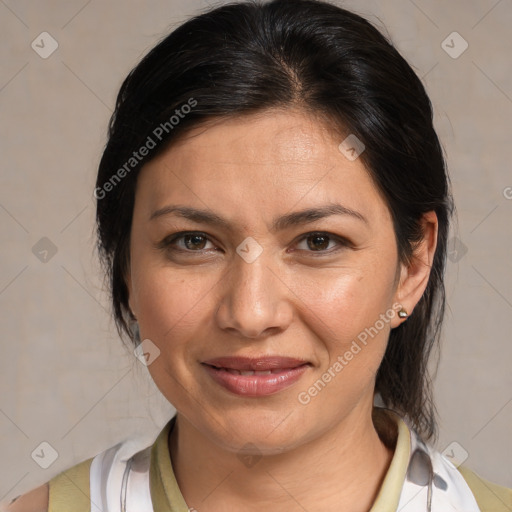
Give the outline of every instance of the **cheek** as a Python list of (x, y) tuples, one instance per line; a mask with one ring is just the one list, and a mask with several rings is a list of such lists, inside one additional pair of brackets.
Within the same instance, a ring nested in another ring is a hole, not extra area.
[[(315, 351), (317, 356), (318, 367), (309, 381), (300, 388), (302, 400), (306, 399), (315, 401), (313, 406), (324, 412), (326, 407), (338, 411), (342, 411), (357, 403), (364, 394), (373, 394), (374, 380), (386, 349), (390, 328), (390, 321), (396, 313), (391, 307), (393, 275), (386, 274), (382, 268), (378, 271), (368, 268), (360, 273), (351, 272), (325, 282), (322, 293), (314, 294), (304, 289), (303, 296), (308, 296), (307, 307), (304, 311), (309, 323), (308, 328), (315, 333), (318, 340)], [(320, 399), (314, 398), (321, 395)]]
[(362, 330), (374, 324), (390, 307), (393, 295), (393, 282), (394, 274), (388, 270), (393, 266), (367, 262), (349, 269), (337, 269), (327, 272), (312, 274), (310, 278), (303, 275), (294, 287), (294, 292), (303, 304), (304, 315), (321, 328), (326, 331), (326, 339), (330, 339), (334, 342), (345, 342), (358, 334)]
[(390, 321), (396, 313), (392, 308), (394, 274), (391, 255), (389, 261), (382, 252), (381, 257), (363, 262), (360, 266), (331, 273), (330, 278), (310, 280), (302, 280), (302, 289), (298, 294), (305, 298), (304, 314), (308, 319), (310, 330), (314, 332), (319, 340), (316, 352), (319, 366), (309, 385), (323, 389), (322, 385), (316, 384), (318, 379), (326, 379), (331, 382), (322, 393), (323, 399), (316, 404), (320, 408), (320, 402), (329, 403), (337, 407), (342, 399), (353, 404), (373, 386), (375, 377), (385, 352), (390, 330)]
[(208, 301), (207, 296), (211, 287), (210, 280), (197, 276), (189, 275), (185, 276), (174, 270), (157, 268), (151, 269), (147, 267), (140, 275), (134, 292), (136, 293), (139, 306), (139, 322), (142, 334), (150, 338), (154, 338), (156, 343), (169, 345), (171, 341), (173, 345), (179, 344), (180, 340), (188, 334), (193, 327), (197, 328), (201, 321), (201, 317), (204, 313), (203, 309)]
[(214, 282), (205, 276), (199, 277), (191, 275), (183, 276), (178, 271), (164, 268), (152, 268), (149, 263), (139, 274), (133, 291), (137, 294), (139, 310), (138, 320), (142, 340), (149, 339), (159, 348), (161, 354), (147, 367), (152, 379), (168, 401), (181, 410), (186, 410), (189, 405), (190, 393), (196, 396), (201, 394), (193, 376), (193, 372), (204, 345), (208, 343), (205, 333), (212, 332), (208, 326), (209, 318), (207, 308), (211, 308), (209, 301), (209, 294)]

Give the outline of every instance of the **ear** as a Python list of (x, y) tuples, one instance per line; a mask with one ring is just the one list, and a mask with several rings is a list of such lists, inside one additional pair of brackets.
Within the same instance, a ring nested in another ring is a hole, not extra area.
[[(434, 211), (429, 211), (423, 215), (420, 221), (422, 228), (423, 235), (422, 239), (415, 248), (409, 264), (401, 264), (400, 279), (394, 297), (395, 303), (399, 303), (407, 312), (410, 316), (423, 294), (427, 286), (429, 279), (435, 252), (437, 245), (438, 223), (437, 216)], [(408, 319), (406, 318), (400, 318), (397, 313), (390, 323), (392, 328), (396, 327)]]

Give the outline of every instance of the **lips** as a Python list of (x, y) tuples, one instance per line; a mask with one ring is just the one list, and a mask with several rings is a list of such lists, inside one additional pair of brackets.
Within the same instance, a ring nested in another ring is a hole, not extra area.
[(202, 363), (213, 380), (232, 393), (249, 397), (256, 397), (274, 394), (294, 384), (308, 368), (311, 364), (305, 360), (278, 356), (267, 356), (258, 358), (232, 357), (224, 357), (207, 360)]
[[(261, 371), (253, 370), (240, 370), (228, 368), (219, 368), (217, 369), (222, 370), (234, 375), (241, 375), (246, 376), (257, 375), (267, 375), (279, 373), (283, 371), (281, 368), (277, 369), (267, 370), (259, 370)], [(213, 367), (216, 368), (218, 367)]]
[(260, 372), (284, 369), (295, 368), (304, 364), (309, 364), (305, 360), (287, 357), (277, 356), (266, 356), (258, 358), (234, 357), (224, 357), (207, 360), (203, 363), (214, 367), (241, 371), (247, 371)]

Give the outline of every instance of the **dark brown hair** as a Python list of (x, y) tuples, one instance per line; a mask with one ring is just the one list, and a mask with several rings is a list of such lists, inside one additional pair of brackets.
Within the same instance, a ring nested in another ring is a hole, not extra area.
[[(129, 334), (130, 315), (125, 277), (129, 258), (129, 243), (137, 175), (141, 167), (188, 130), (207, 120), (252, 113), (272, 108), (298, 108), (320, 116), (341, 133), (354, 133), (367, 147), (360, 157), (383, 196), (392, 215), (400, 262), (410, 262), (416, 243), (423, 237), (419, 221), (423, 213), (434, 210), (439, 220), (437, 247), (427, 288), (410, 317), (391, 332), (386, 352), (376, 378), (376, 389), (385, 404), (408, 418), (416, 430), (426, 439), (437, 436), (436, 414), (427, 364), (433, 349), (438, 342), (445, 309), (444, 271), (449, 220), (454, 208), (442, 149), (433, 126), (432, 106), (420, 79), (387, 38), (367, 20), (356, 14), (326, 2), (311, 0), (275, 0), (265, 4), (250, 0), (218, 7), (190, 19), (162, 39), (128, 75), (121, 86), (109, 128), (109, 137), (100, 164), (96, 183), (98, 247), (109, 283), (115, 320), (120, 335)], [(144, 156), (132, 153), (147, 144), (151, 138), (153, 148)]]

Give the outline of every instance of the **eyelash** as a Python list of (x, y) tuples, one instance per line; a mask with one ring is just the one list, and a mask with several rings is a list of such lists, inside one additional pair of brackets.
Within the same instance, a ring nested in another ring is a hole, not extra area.
[[(336, 241), (340, 247), (334, 249), (314, 251), (302, 250), (300, 251), (309, 252), (314, 257), (330, 255), (345, 248), (354, 246), (349, 240), (331, 233), (327, 232), (314, 231), (312, 232), (306, 233), (298, 240), (297, 244), (311, 237), (318, 236), (318, 237), (325, 236), (329, 238), (329, 241)], [(184, 249), (172, 247), (176, 241), (182, 239), (186, 236), (200, 236), (213, 243), (209, 236), (206, 233), (198, 231), (184, 231), (168, 236), (158, 244), (158, 248), (183, 253), (200, 253), (206, 249), (195, 250)]]

